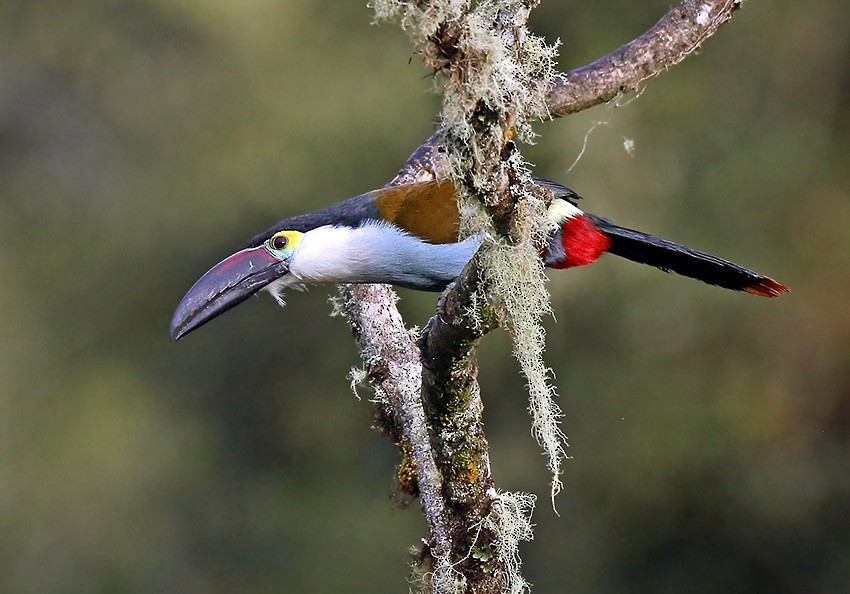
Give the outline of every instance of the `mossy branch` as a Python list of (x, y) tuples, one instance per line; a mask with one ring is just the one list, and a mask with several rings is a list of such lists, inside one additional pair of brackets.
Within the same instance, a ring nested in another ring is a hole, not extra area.
[[(377, 406), (397, 444), (414, 459), (417, 489), (431, 534), (413, 568), (431, 592), (522, 592), (528, 586), (518, 573), (517, 542), (531, 537), (528, 516), (534, 500), (526, 496), (497, 493), (491, 476), (474, 351), (482, 335), (502, 324), (514, 333), (517, 316), (500, 312), (499, 296), (493, 293), (485, 252), (479, 252), (439, 301), (438, 310), (415, 345), (396, 310), (394, 294), (389, 289), (376, 290), (361, 286), (345, 288), (346, 314), (355, 331), (372, 385), (387, 398)], [(485, 66), (490, 49), (480, 53), (464, 33), (475, 16), (465, 0), (374, 0), (378, 18), (397, 18), (420, 46), (425, 63), (443, 76), (447, 97), (440, 129), (412, 154), (391, 184), (452, 178), (462, 194), (485, 205), (492, 221), (491, 232), (512, 249), (533, 248), (542, 202), (529, 195), (530, 177), (508, 141), (516, 129), (528, 135), (527, 119), (564, 116), (613, 99), (683, 60), (728, 21), (743, 0), (685, 0), (642, 36), (588, 65), (554, 76), (539, 67), (536, 78), (525, 76), (531, 71), (512, 72), (502, 56), (504, 69), (493, 75)], [(490, 12), (477, 14), (479, 24), (485, 21), (507, 49), (529, 42), (524, 22), (535, 0), (485, 0), (475, 5)], [(470, 81), (481, 74), (496, 85), (478, 84), (469, 95)], [(519, 103), (500, 93), (515, 94), (517, 80), (525, 91)], [(546, 383), (545, 369), (531, 368), (538, 382)], [(521, 323), (535, 332), (538, 313)], [(529, 356), (532, 363), (540, 359), (535, 347)], [(557, 417), (557, 408), (543, 414)]]

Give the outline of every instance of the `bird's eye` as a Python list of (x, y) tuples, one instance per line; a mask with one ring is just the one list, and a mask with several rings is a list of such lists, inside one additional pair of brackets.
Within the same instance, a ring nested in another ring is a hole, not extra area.
[(300, 242), (303, 234), (299, 232), (290, 230), (278, 232), (268, 239), (265, 244), (266, 248), (281, 257), (287, 257), (296, 249)]
[(286, 248), (289, 242), (288, 238), (284, 235), (275, 235), (271, 241), (271, 245), (274, 249), (278, 250), (282, 250)]

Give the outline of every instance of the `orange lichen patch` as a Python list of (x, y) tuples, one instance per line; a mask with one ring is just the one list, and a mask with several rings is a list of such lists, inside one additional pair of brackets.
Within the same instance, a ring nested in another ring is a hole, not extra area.
[(481, 475), (480, 468), (475, 462), (471, 461), (466, 464), (467, 474), (467, 481), (472, 484), (476, 484)]
[(459, 216), (454, 187), (450, 181), (437, 181), (382, 188), (374, 191), (374, 199), (382, 218), (395, 224), (409, 233), (435, 244), (453, 243), (458, 240)]
[(412, 456), (413, 452), (409, 442), (405, 439), (398, 445), (402, 455), (402, 459), (397, 468), (396, 474), (399, 485), (404, 492), (414, 496), (418, 495), (418, 474), (415, 461)]

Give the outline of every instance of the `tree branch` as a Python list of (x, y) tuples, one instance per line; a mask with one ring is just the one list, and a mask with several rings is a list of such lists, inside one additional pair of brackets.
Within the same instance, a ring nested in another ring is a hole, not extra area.
[(547, 90), (546, 97), (549, 114), (538, 113), (539, 117), (558, 117), (577, 112), (611, 100), (624, 93), (638, 90), (642, 82), (667, 70), (680, 62), (697, 49), (723, 25), (731, 19), (743, 0), (685, 0), (671, 10), (648, 31), (634, 40), (588, 65), (570, 71), (557, 76)]
[[(410, 453), (411, 460), (402, 460), (399, 475), (405, 472), (414, 476), (424, 515), (430, 529), (432, 549), (444, 555), (449, 549), (442, 494), (442, 479), (436, 464), (421, 400), (419, 396), (422, 373), (418, 350), (414, 344), (395, 305), (396, 296), (387, 285), (346, 285), (342, 287), (344, 312), (354, 335), (370, 382), (378, 392), (377, 417), (390, 423), (382, 426), (397, 445)], [(412, 467), (407, 472), (403, 469), (412, 462)]]
[[(700, 48), (702, 44), (728, 22), (740, 7), (744, 0), (685, 0), (666, 14), (650, 29), (642, 35), (592, 63), (557, 75), (546, 91), (547, 113), (539, 113), (539, 117), (562, 117), (612, 100), (623, 93), (640, 90), (640, 83), (666, 71)], [(391, 185), (449, 177), (449, 167), (442, 133), (438, 131), (421, 144), (407, 160)]]
[[(388, 431), (404, 453), (409, 448), (422, 507), (431, 534), (421, 560), (426, 563), (436, 558), (451, 562), (450, 570), (462, 575), (473, 591), (499, 591), (505, 582), (487, 571), (503, 571), (506, 565), (486, 565), (471, 558), (474, 546), (489, 547), (494, 535), (486, 533), (484, 518), (495, 495), (481, 419), (482, 409), (474, 351), (481, 337), (499, 324), (490, 306), (476, 302), (480, 280), (480, 254), (476, 255), (455, 283), (440, 298), (437, 315), (430, 320), (416, 347), (404, 327), (391, 290), (377, 286), (345, 286), (345, 312), (356, 338), (373, 387), (386, 400), (378, 405), (389, 422)], [(640, 83), (682, 61), (730, 19), (742, 0), (685, 0), (642, 36), (586, 66), (556, 76), (544, 93), (548, 112), (532, 114), (539, 117), (567, 115), (613, 99), (623, 93), (639, 89)], [(445, 136), (441, 130), (432, 135), (410, 156), (390, 185), (450, 178), (452, 173)], [(458, 23), (443, 22), (438, 29), (445, 35), (425, 57), (444, 59), (453, 51), (451, 44)], [(509, 13), (503, 20), (503, 37), (521, 29)], [(491, 188), (504, 197), (508, 185), (504, 177)], [(420, 1), (403, 10), (417, 11), (429, 4)], [(487, 158), (504, 156), (490, 151)], [(441, 589), (432, 581), (433, 590)]]
[[(638, 91), (642, 82), (666, 71), (697, 50), (727, 22), (741, 6), (743, 0), (685, 0), (666, 14), (648, 31), (625, 45), (587, 65), (556, 75), (546, 92), (547, 113), (539, 113), (537, 117), (562, 117), (612, 100), (623, 93)], [(411, 183), (449, 177), (449, 172), (443, 135), (438, 131), (419, 146), (408, 159), (392, 183)]]

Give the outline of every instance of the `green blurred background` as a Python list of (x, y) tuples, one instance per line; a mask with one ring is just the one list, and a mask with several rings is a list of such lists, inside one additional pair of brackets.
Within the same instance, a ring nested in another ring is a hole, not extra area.
[[(283, 311), (268, 296), (252, 300), (177, 344), (168, 341), (167, 324), (180, 297), (204, 270), (276, 220), (380, 186), (432, 130), (440, 102), (405, 35), (394, 25), (373, 26), (366, 2), (283, 0), (5, 0), (0, 12), (0, 591), (17, 593), (406, 592), (408, 550), (426, 533), (416, 502), (404, 511), (388, 501), (396, 455), (370, 424), (370, 405), (352, 396), (345, 373), (359, 361), (346, 324), (330, 317), (325, 288), (291, 296)], [(751, 266), (791, 285), (793, 293), (774, 301), (726, 292), (609, 257), (591, 267), (552, 275), (547, 358), (556, 375), (571, 445), (557, 517), (548, 505), (545, 460), (530, 435), (523, 384), (503, 332), (488, 337), (480, 353), (494, 474), (501, 488), (541, 493), (535, 541), (522, 546), (525, 574), (539, 592), (850, 592), (850, 220), (850, 115), (850, 5), (844, 1), (752, 1), (697, 55), (648, 84), (640, 98), (537, 126), (539, 143), (524, 150), (539, 174), (569, 184), (586, 197), (586, 209)], [(550, 40), (562, 38), (561, 69), (586, 63), (641, 33), (670, 7), (669, 0), (544, 2), (533, 16), (534, 28)], [(423, 324), (436, 296), (403, 291), (401, 306), (410, 324)], [(592, 127), (583, 159), (567, 173)], [(633, 156), (623, 150), (625, 137), (636, 142)]]

